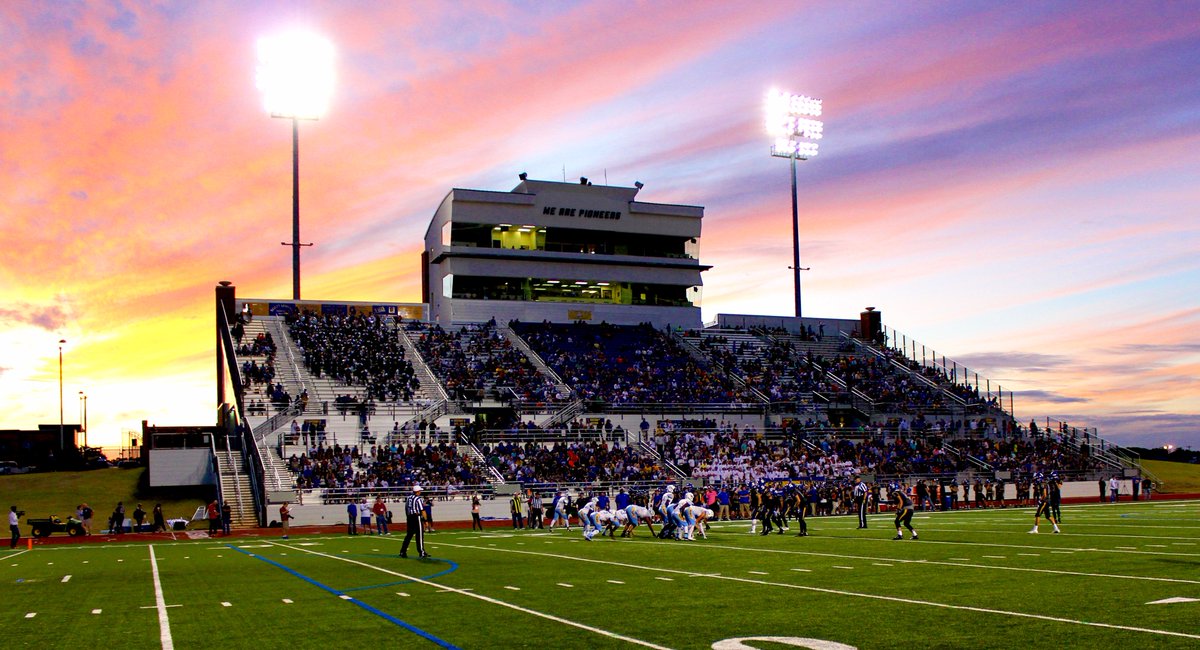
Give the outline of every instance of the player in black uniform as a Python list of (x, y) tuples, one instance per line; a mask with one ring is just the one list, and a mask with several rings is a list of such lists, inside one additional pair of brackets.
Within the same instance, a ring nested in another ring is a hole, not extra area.
[(1053, 525), (1056, 534), (1061, 532), (1058, 526), (1057, 521), (1052, 512), (1050, 497), (1050, 491), (1041, 473), (1037, 473), (1034, 477), (1033, 486), (1033, 491), (1038, 503), (1035, 513), (1035, 524), (1029, 534), (1037, 534), (1040, 517), (1045, 516)]
[(1047, 485), (1049, 493), (1050, 508), (1055, 522), (1061, 523), (1062, 519), (1061, 514), (1061, 493), (1062, 481), (1057, 472), (1058, 471), (1051, 471)]
[(773, 532), (772, 522), (772, 517), (776, 508), (777, 498), (772, 487), (764, 485), (760, 490), (758, 516), (763, 528), (759, 535), (767, 535)]
[(750, 534), (756, 534), (758, 525), (761, 516), (761, 512), (763, 507), (763, 486), (761, 483), (751, 487), (749, 498), (750, 499), (751, 521), (751, 527), (749, 531)]
[(913, 503), (909, 496), (905, 493), (900, 483), (892, 483), (889, 487), (891, 500), (892, 500), (896, 508), (895, 524), (897, 533), (893, 540), (899, 540), (903, 539), (901, 526), (905, 527), (910, 531), (912, 540), (918, 540), (918, 533), (912, 528), (911, 522), (913, 515)]
[(804, 484), (799, 484), (793, 491), (792, 500), (792, 510), (796, 518), (799, 529), (797, 536), (808, 536), (806, 520), (808, 505), (808, 500), (806, 492), (807, 488)]

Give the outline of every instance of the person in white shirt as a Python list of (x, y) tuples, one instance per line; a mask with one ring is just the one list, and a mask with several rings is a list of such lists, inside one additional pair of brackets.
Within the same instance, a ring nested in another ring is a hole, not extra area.
[(15, 549), (20, 539), (19, 518), (22, 512), (18, 511), (17, 506), (13, 505), (10, 507), (9, 520), (10, 531), (12, 536), (10, 549)]

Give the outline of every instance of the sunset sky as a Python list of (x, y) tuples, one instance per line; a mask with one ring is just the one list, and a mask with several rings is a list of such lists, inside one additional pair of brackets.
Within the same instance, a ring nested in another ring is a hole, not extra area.
[(805, 315), (854, 319), (865, 305), (881, 309), (884, 322), (1013, 391), (1017, 418), (1064, 419), (1126, 445), (1200, 445), (1200, 5), (1196, 2), (211, 2), (0, 2), (0, 373), (1, 429), (58, 422), (58, 340), (64, 338), (65, 421), (79, 421), (78, 393), (87, 392), (91, 444), (114, 444), (144, 419), (160, 425), (214, 422), (213, 288), (221, 279), (234, 282), (241, 297), (290, 298), (291, 184), (291, 123), (266, 116), (255, 83), (256, 40), (288, 28), (305, 27), (329, 37), (336, 49), (336, 94), (324, 120), (300, 124), (302, 238), (304, 298), (418, 302), (421, 238), (439, 201), (454, 187), (510, 191), (522, 170), (538, 180), (578, 179), (623, 186), (643, 181), (640, 200), (705, 206), (700, 260), (715, 267), (704, 274), (703, 313), (792, 314), (789, 163), (770, 157), (761, 104), (771, 86), (824, 99), (825, 134), (818, 157), (799, 165)]

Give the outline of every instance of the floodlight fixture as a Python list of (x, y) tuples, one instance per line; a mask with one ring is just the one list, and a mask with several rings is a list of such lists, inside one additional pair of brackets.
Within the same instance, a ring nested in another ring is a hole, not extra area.
[(528, 176), (526, 172), (520, 172), (518, 176), (521, 181), (523, 181), (527, 180), (527, 176)]
[(334, 82), (334, 46), (325, 38), (307, 31), (290, 31), (259, 39), (258, 50), (257, 87), (262, 91), (265, 109), (273, 117), (290, 119), (292, 123), (293, 157), (293, 228), (292, 241), (280, 243), (293, 249), (293, 300), (301, 300), (300, 263), (300, 248), (313, 245), (301, 243), (299, 212), (299, 149), (298, 120), (317, 120), (326, 112), (332, 93)]
[(258, 39), (257, 87), (263, 94), (264, 108), (271, 116), (315, 121), (324, 115), (331, 100), (335, 79), (333, 44), (328, 39), (308, 31), (292, 31)]
[(817, 140), (823, 139), (823, 122), (812, 118), (821, 116), (823, 111), (823, 100), (803, 95), (796, 95), (773, 88), (766, 95), (765, 125), (767, 132), (772, 138), (771, 156), (790, 159), (791, 173), (791, 190), (793, 226), (793, 265), (788, 268), (793, 269), (795, 313), (797, 319), (802, 318), (800, 272), (807, 269), (800, 266), (796, 161), (809, 159), (817, 156), (819, 151)]

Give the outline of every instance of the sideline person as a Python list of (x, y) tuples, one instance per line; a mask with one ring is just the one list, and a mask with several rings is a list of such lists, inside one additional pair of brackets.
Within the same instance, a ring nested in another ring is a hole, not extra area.
[(478, 530), (482, 533), (484, 529), (481, 522), (480, 511), (481, 505), (479, 496), (476, 494), (472, 496), (471, 506), (472, 522), (472, 531)]
[(10, 507), (9, 520), (10, 531), (12, 536), (10, 548), (15, 550), (21, 537), (19, 527), (19, 517), (25, 513), (18, 511), (17, 506), (13, 505)]
[(289, 539), (289, 523), (292, 518), (290, 512), (289, 501), (284, 501), (279, 510), (282, 530), (282, 539)]
[(80, 511), (81, 517), (81, 524), (87, 536), (92, 535), (92, 524), (94, 513), (93, 509), (85, 502), (81, 506)]
[(153, 532), (168, 532), (161, 503), (156, 503), (152, 511), (153, 525), (154, 527)]

